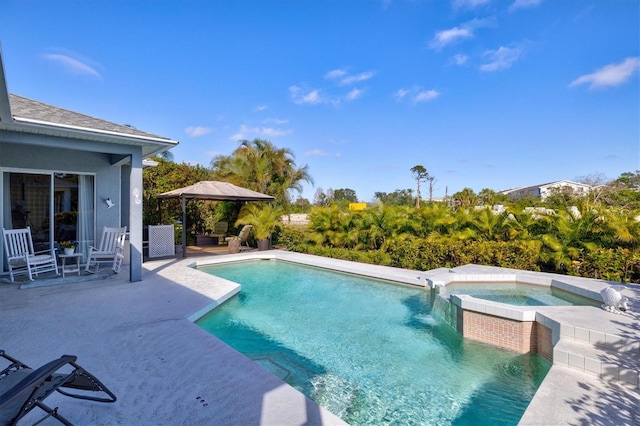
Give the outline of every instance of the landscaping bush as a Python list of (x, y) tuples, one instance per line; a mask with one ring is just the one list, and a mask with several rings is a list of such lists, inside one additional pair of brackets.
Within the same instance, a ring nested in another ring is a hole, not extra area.
[(581, 261), (572, 263), (569, 267), (569, 273), (573, 275), (591, 278), (597, 278), (611, 281), (624, 282), (640, 282), (640, 254), (636, 251), (618, 247), (614, 249), (608, 248), (599, 248), (593, 251), (586, 253)]

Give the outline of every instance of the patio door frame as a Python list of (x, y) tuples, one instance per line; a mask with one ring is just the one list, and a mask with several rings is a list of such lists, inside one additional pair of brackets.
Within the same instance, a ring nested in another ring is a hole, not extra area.
[[(73, 171), (31, 169), (4, 167), (0, 167), (0, 203), (2, 214), (0, 217), (0, 222), (6, 229), (13, 228), (12, 211), (13, 206), (7, 198), (12, 196), (10, 193), (5, 193), (5, 188), (9, 188), (9, 183), (4, 181), (11, 173), (20, 174), (48, 176), (49, 178), (48, 199), (48, 215), (49, 219), (48, 230), (48, 247), (52, 247), (55, 242), (56, 237), (55, 230), (55, 204), (56, 200), (55, 193), (56, 189), (55, 184), (56, 174), (60, 173), (78, 176), (93, 176), (92, 186), (93, 185), (92, 191), (93, 195), (91, 202), (93, 206), (91, 210), (92, 217), (91, 219), (92, 228), (88, 232), (88, 241), (84, 245), (93, 243), (95, 238), (96, 216), (96, 173), (81, 173)], [(5, 266), (4, 245), (3, 241), (0, 245), (0, 276), (4, 273)], [(80, 231), (76, 230), (76, 237)]]

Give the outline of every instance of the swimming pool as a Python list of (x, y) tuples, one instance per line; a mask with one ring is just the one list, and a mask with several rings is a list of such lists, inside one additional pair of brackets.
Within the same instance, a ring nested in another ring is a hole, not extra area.
[(427, 293), (423, 288), (395, 284), (278, 261), (263, 260), (208, 266), (200, 270), (243, 284), (241, 292), (198, 321), (199, 325), (351, 424), (436, 424), (513, 425), (517, 423), (551, 365), (535, 354), (520, 355), (465, 340), (447, 325), (433, 319)]
[(480, 299), (520, 306), (598, 306), (601, 302), (554, 287), (537, 285), (518, 282), (489, 282), (459, 283), (453, 282), (446, 285), (445, 289), (448, 295), (459, 294), (465, 294)]

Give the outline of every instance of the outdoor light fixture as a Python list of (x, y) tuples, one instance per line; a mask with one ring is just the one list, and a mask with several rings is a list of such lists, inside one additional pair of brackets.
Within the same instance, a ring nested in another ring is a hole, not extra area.
[(105, 199), (104, 201), (108, 208), (112, 208), (114, 205), (115, 207), (115, 205), (110, 198)]

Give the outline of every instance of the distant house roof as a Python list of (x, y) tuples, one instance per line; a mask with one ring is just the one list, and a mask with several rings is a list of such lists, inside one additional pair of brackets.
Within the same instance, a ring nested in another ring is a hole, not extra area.
[(530, 186), (513, 188), (499, 191), (498, 194), (520, 197), (524, 195), (533, 195), (539, 197), (544, 200), (554, 188), (571, 188), (572, 190), (584, 193), (589, 191), (592, 187), (591, 185), (565, 180), (561, 180), (553, 182)]

